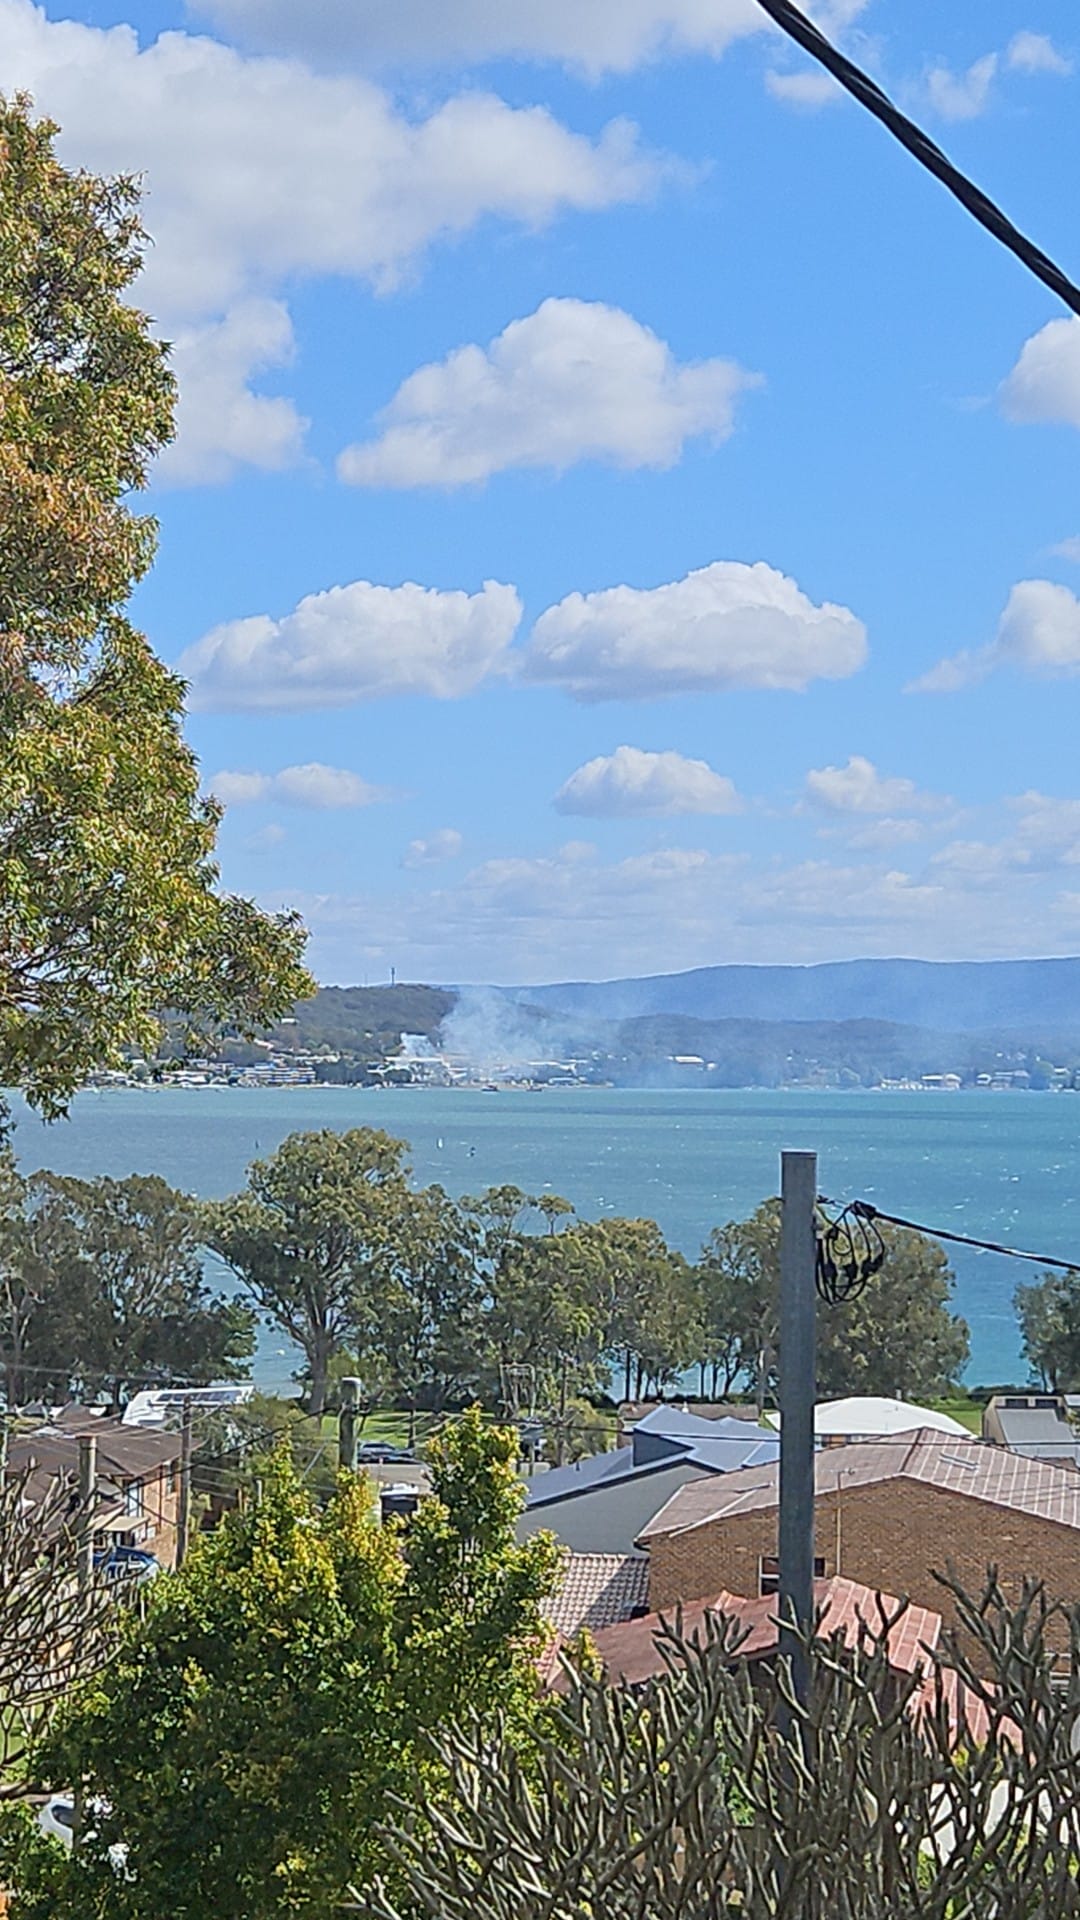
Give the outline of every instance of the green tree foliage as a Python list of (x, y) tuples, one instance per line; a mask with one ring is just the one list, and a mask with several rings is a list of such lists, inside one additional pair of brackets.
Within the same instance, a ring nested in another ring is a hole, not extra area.
[[(416, 1807), (420, 1818), (447, 1797), (447, 1771), (428, 1749), (429, 1736), (448, 1721), (499, 1717), (516, 1745), (532, 1737), (541, 1600), (552, 1584), (558, 1551), (544, 1539), (516, 1546), (512, 1532), (522, 1496), (513, 1470), (514, 1438), (469, 1415), (450, 1429), (432, 1458), (435, 1492), (404, 1533), (376, 1524), (364, 1483), (345, 1479), (321, 1512), (280, 1460), (266, 1475), (261, 1503), (197, 1544), (180, 1575), (155, 1582), (144, 1622), (132, 1621), (117, 1659), (73, 1707), (42, 1758), (57, 1783), (84, 1778), (90, 1796), (107, 1804), (71, 1861), (59, 1859), (15, 1907), (16, 1920), (208, 1920), (275, 1920), (334, 1912), (350, 1879), (364, 1884), (381, 1858), (375, 1835), (396, 1796)], [(117, 1873), (108, 1851), (126, 1848), (124, 1871)]]
[[(941, 1245), (923, 1234), (881, 1223), (886, 1252), (885, 1264), (858, 1299), (835, 1308), (818, 1305), (818, 1392), (821, 1397), (880, 1393), (915, 1399), (940, 1392), (960, 1374), (970, 1351), (967, 1325), (950, 1311), (953, 1277)], [(728, 1336), (736, 1341), (743, 1371), (757, 1382), (759, 1399), (773, 1382), (778, 1357), (780, 1202), (770, 1199), (747, 1220), (716, 1230), (706, 1244), (699, 1270), (706, 1300), (714, 1300), (716, 1316), (728, 1315)]]
[(1031, 1370), (1045, 1387), (1055, 1392), (1073, 1389), (1080, 1380), (1080, 1278), (1074, 1273), (1044, 1272), (1032, 1282), (1019, 1284), (1014, 1291), (1014, 1303), (1020, 1326), (1023, 1352)]
[(156, 1043), (158, 1011), (170, 1005), (199, 1026), (231, 1020), (249, 1031), (275, 1018), (312, 986), (301, 966), (303, 932), (294, 916), (266, 917), (250, 902), (217, 894), (214, 847), (220, 810), (200, 797), (197, 763), (181, 737), (183, 684), (165, 669), (123, 615), (127, 598), (152, 561), (157, 527), (128, 504), (172, 432), (174, 389), (164, 346), (152, 338), (147, 318), (124, 299), (139, 270), (145, 242), (134, 181), (69, 172), (54, 155), (54, 127), (18, 98), (0, 102), (0, 731), (0, 1085), (19, 1085), (44, 1112), (55, 1115), (92, 1067)]
[(11, 1208), (0, 1229), (0, 1345), (10, 1406), (68, 1389), (73, 1381), (91, 1392), (106, 1391), (121, 1406), (133, 1388), (144, 1383), (243, 1378), (254, 1346), (254, 1316), (245, 1304), (210, 1293), (203, 1276), (197, 1210), (193, 1202), (153, 1175), (86, 1181), (41, 1172), (23, 1181), (9, 1174)]
[(247, 1192), (203, 1208), (202, 1221), (205, 1242), (235, 1273), (266, 1320), (298, 1345), (305, 1357), (309, 1382), (309, 1412), (319, 1416), (325, 1405), (329, 1366), (335, 1352), (354, 1343), (368, 1315), (373, 1275), (393, 1243), (409, 1203), (403, 1160), (405, 1144), (376, 1129), (361, 1128), (339, 1133), (328, 1130), (291, 1134), (271, 1157), (249, 1166)]
[(434, 1186), (408, 1196), (398, 1211), (393, 1231), (374, 1259), (366, 1289), (366, 1325), (361, 1338), (361, 1378), (375, 1374), (409, 1407), (411, 1445), (415, 1440), (415, 1414), (421, 1404), (436, 1412), (476, 1383), (480, 1370), (480, 1285), (469, 1221), (441, 1187)]
[(612, 1218), (597, 1223), (590, 1229), (602, 1276), (605, 1329), (603, 1345), (608, 1364), (622, 1372), (624, 1396), (628, 1399), (670, 1379), (673, 1373), (697, 1358), (696, 1334), (699, 1312), (697, 1296), (683, 1257), (672, 1252), (654, 1220)]

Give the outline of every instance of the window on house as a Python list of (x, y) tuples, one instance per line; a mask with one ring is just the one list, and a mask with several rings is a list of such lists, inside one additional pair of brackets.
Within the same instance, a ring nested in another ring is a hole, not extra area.
[[(759, 1557), (759, 1597), (773, 1596), (779, 1592), (780, 1576), (779, 1558), (769, 1555)], [(825, 1578), (825, 1559), (821, 1556), (814, 1556), (813, 1576), (815, 1580)]]
[(129, 1516), (138, 1516), (142, 1510), (142, 1483), (138, 1481), (131, 1481), (125, 1489), (125, 1513)]
[(176, 1492), (177, 1486), (177, 1471), (175, 1463), (171, 1463), (167, 1466), (166, 1473), (166, 1491), (168, 1495), (172, 1495)]

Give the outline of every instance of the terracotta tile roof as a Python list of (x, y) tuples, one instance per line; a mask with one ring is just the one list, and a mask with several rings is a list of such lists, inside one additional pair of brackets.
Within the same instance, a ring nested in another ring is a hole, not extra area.
[[(898, 1598), (838, 1576), (815, 1583), (815, 1602), (821, 1614), (819, 1634), (826, 1639), (840, 1634), (848, 1646), (855, 1647), (867, 1634), (877, 1638), (887, 1626), (886, 1641), (889, 1665), (898, 1672), (913, 1673), (928, 1668), (927, 1652), (938, 1645), (943, 1623), (939, 1613), (913, 1604), (905, 1607)], [(747, 1658), (773, 1650), (778, 1640), (777, 1597), (772, 1595), (752, 1600), (724, 1593), (712, 1605), (713, 1612), (735, 1618), (747, 1633), (738, 1650)]]
[(545, 1607), (546, 1618), (562, 1640), (569, 1640), (583, 1627), (595, 1631), (629, 1619), (647, 1601), (648, 1559), (641, 1555), (594, 1554), (568, 1552), (564, 1559), (560, 1585)]
[[(953, 1439), (927, 1430), (912, 1435), (823, 1449), (815, 1457), (815, 1482), (818, 1495), (898, 1478), (914, 1481), (1080, 1531), (1080, 1475), (1063, 1466), (1017, 1455), (978, 1440)], [(666, 1533), (681, 1532), (743, 1512), (768, 1510), (778, 1504), (778, 1468), (769, 1466), (745, 1469), (719, 1478), (694, 1480), (678, 1491), (639, 1536), (643, 1542)]]
[[(865, 1633), (878, 1634), (889, 1621), (887, 1641), (890, 1666), (909, 1674), (929, 1665), (926, 1650), (937, 1646), (943, 1625), (939, 1614), (918, 1606), (903, 1607), (901, 1600), (840, 1577), (815, 1583), (816, 1603), (821, 1612), (821, 1633), (825, 1638), (841, 1633), (848, 1645), (854, 1646)], [(665, 1615), (652, 1613), (597, 1632), (597, 1648), (611, 1681), (633, 1684), (664, 1671), (664, 1662), (655, 1638), (660, 1627), (675, 1619), (674, 1610)], [(708, 1616), (726, 1615), (737, 1620), (745, 1636), (738, 1647), (740, 1655), (753, 1659), (774, 1650), (778, 1638), (776, 1596), (748, 1599), (724, 1592), (715, 1599), (683, 1605), (681, 1616), (683, 1637), (692, 1637), (705, 1627)]]
[[(987, 1703), (968, 1688), (954, 1669), (935, 1666), (932, 1655), (940, 1646), (943, 1622), (939, 1613), (912, 1604), (904, 1608), (897, 1598), (840, 1577), (815, 1583), (815, 1599), (821, 1615), (820, 1630), (823, 1637), (842, 1635), (847, 1646), (856, 1647), (865, 1634), (875, 1636), (887, 1627), (888, 1664), (897, 1673), (922, 1677), (910, 1706), (916, 1718), (934, 1712), (939, 1689), (955, 1740), (981, 1745), (990, 1731), (990, 1713)], [(654, 1613), (597, 1632), (595, 1642), (609, 1682), (635, 1686), (667, 1670), (656, 1634), (666, 1620), (673, 1624), (675, 1616)], [(725, 1592), (713, 1601), (698, 1601), (681, 1608), (681, 1627), (684, 1638), (703, 1638), (709, 1616), (734, 1616), (745, 1636), (738, 1647), (738, 1657), (761, 1658), (774, 1651), (778, 1641), (777, 1598), (748, 1599)], [(559, 1689), (560, 1667), (554, 1652), (544, 1682)], [(1015, 1731), (1007, 1720), (1002, 1728), (1006, 1736)]]

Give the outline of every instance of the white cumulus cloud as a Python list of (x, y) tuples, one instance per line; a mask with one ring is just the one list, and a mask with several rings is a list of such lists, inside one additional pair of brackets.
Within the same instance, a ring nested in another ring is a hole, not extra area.
[(463, 837), (457, 829), (441, 828), (426, 837), (417, 838), (410, 841), (402, 858), (402, 865), (409, 869), (416, 869), (445, 863), (457, 857), (462, 851)]
[(976, 118), (986, 109), (999, 65), (999, 54), (991, 52), (973, 62), (964, 72), (957, 74), (943, 64), (933, 67), (926, 73), (925, 84), (930, 103), (939, 116), (950, 121), (960, 121)]
[(651, 589), (619, 586), (587, 594), (574, 593), (539, 616), (523, 664), (524, 675), (533, 681), (559, 684), (581, 700), (653, 697), (668, 694), (748, 687), (801, 690), (817, 678), (845, 678), (859, 669), (867, 656), (866, 628), (848, 609), (828, 602), (816, 606), (791, 579), (765, 563), (716, 562), (677, 581)]
[(275, 472), (300, 462), (307, 423), (288, 398), (255, 393), (249, 384), (254, 375), (292, 362), (295, 345), (289, 311), (277, 300), (252, 298), (239, 301), (220, 322), (183, 329), (173, 341), (172, 363), (180, 389), (176, 439), (159, 460), (158, 475), (177, 485), (225, 481), (240, 465)]
[[(325, 276), (363, 278), (385, 288), (401, 278), (431, 246), (493, 216), (537, 228), (567, 210), (597, 210), (650, 194), (664, 175), (664, 164), (641, 152), (631, 125), (615, 120), (595, 139), (577, 135), (542, 107), (513, 108), (492, 93), (474, 89), (409, 113), (363, 74), (319, 73), (301, 59), (247, 55), (205, 36), (167, 31), (142, 48), (134, 27), (95, 28), (70, 19), (53, 20), (30, 0), (0, 0), (0, 35), (6, 91), (25, 88), (61, 126), (60, 151), (65, 160), (103, 172), (141, 172), (147, 184), (146, 219), (154, 238), (139, 294), (169, 337), (182, 337), (182, 370), (193, 394), (183, 425), (193, 444), (172, 456), (173, 479), (201, 479), (228, 471), (240, 459), (270, 466), (297, 457), (300, 421), (276, 399), (244, 409), (236, 395), (288, 345), (282, 328), (271, 338), (249, 302), (272, 300), (298, 281)], [(220, 445), (213, 443), (214, 393), (224, 393)]]
[(1009, 44), (1006, 55), (1007, 63), (1011, 68), (1030, 73), (1050, 73), (1066, 77), (1073, 71), (1072, 60), (1059, 51), (1047, 36), (1027, 29), (1017, 33)]
[(554, 806), (563, 813), (601, 817), (670, 817), (689, 814), (729, 814), (740, 810), (741, 802), (733, 782), (701, 760), (688, 758), (675, 751), (652, 752), (624, 745), (610, 755), (597, 757), (577, 769), (555, 795)]
[(866, 756), (852, 754), (844, 767), (830, 766), (808, 772), (805, 783), (805, 797), (809, 803), (834, 814), (887, 815), (929, 810), (940, 803), (935, 796), (925, 793), (909, 778), (882, 775)]
[(208, 789), (224, 806), (236, 806), (269, 800), (322, 810), (332, 810), (367, 806), (387, 797), (385, 792), (350, 771), (313, 762), (284, 768), (276, 773), (222, 770), (211, 777), (207, 784)]
[(395, 588), (360, 581), (307, 596), (286, 617), (253, 616), (220, 624), (187, 650), (177, 668), (190, 682), (190, 705), (201, 710), (285, 710), (346, 705), (392, 695), (423, 694), (447, 700), (469, 692), (505, 665), (507, 650), (520, 621), (521, 605), (514, 587), (488, 581), (479, 593), (430, 589), (409, 582)]
[(791, 107), (810, 112), (838, 103), (844, 99), (843, 91), (826, 71), (814, 69), (789, 72), (768, 69), (765, 76), (766, 91), (774, 98)]
[(1058, 423), (1080, 428), (1080, 318), (1052, 320), (1025, 343), (1017, 362), (1001, 389), (1002, 404), (1009, 418), (1022, 423)]
[[(255, 45), (298, 49), (334, 63), (352, 57), (360, 63), (468, 64), (508, 56), (558, 61), (597, 74), (607, 71), (625, 72), (660, 56), (696, 51), (719, 56), (734, 39), (763, 30), (765, 22), (754, 0), (451, 0), (348, 0), (307, 0), (302, 7), (293, 0), (198, 0), (198, 12)], [(867, 0), (829, 0), (806, 9), (835, 31), (860, 13)]]
[(600, 460), (623, 468), (668, 467), (678, 460), (686, 440), (703, 434), (720, 441), (732, 432), (735, 399), (758, 379), (724, 358), (680, 365), (664, 342), (626, 312), (605, 304), (550, 297), (532, 315), (510, 323), (486, 348), (472, 343), (455, 349), (445, 360), (422, 367), (407, 378), (383, 413), (378, 438), (345, 448), (337, 467), (341, 478), (357, 486), (460, 487), (513, 467), (564, 469), (582, 460)]
[(1014, 585), (999, 623), (996, 638), (989, 646), (959, 653), (942, 661), (908, 688), (916, 692), (952, 692), (980, 681), (999, 668), (1010, 667), (1046, 677), (1065, 677), (1080, 674), (1080, 601), (1070, 589), (1046, 580), (1027, 580)]

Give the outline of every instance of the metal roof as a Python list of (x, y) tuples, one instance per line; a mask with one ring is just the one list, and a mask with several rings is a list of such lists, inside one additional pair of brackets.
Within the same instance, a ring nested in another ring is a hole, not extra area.
[[(688, 1436), (682, 1441), (673, 1434), (653, 1435), (654, 1439), (671, 1443), (643, 1459), (636, 1457), (634, 1445), (587, 1457), (567, 1467), (550, 1469), (530, 1481), (526, 1505), (530, 1511), (601, 1489), (663, 1472), (686, 1465), (705, 1475), (728, 1475), (757, 1464), (778, 1461), (779, 1445), (777, 1438), (743, 1422), (711, 1422), (712, 1430), (704, 1439)], [(717, 1434), (716, 1427), (732, 1429)]]
[[(819, 1402), (815, 1408), (814, 1433), (823, 1437), (845, 1436), (856, 1439), (933, 1429), (965, 1439), (971, 1437), (970, 1430), (950, 1416), (893, 1398), (876, 1396), (853, 1396), (828, 1402)], [(780, 1416), (775, 1412), (765, 1415), (773, 1427), (780, 1428)]]
[[(849, 1646), (856, 1646), (865, 1635), (878, 1636), (885, 1630), (889, 1663), (895, 1670), (913, 1673), (928, 1665), (927, 1652), (938, 1645), (942, 1626), (941, 1615), (926, 1608), (906, 1605), (899, 1599), (839, 1576), (815, 1583), (815, 1603), (820, 1615), (819, 1632), (824, 1639), (840, 1634)], [(674, 1609), (664, 1615), (653, 1613), (598, 1631), (595, 1642), (609, 1679), (633, 1684), (667, 1669), (655, 1638), (663, 1623), (675, 1621)], [(708, 1616), (733, 1616), (745, 1633), (736, 1651), (744, 1658), (759, 1657), (773, 1651), (778, 1641), (777, 1596), (749, 1600), (724, 1591), (715, 1599), (682, 1607), (682, 1635), (690, 1637), (703, 1627)]]
[(1080, 1447), (1075, 1429), (1063, 1419), (1055, 1406), (1013, 1408), (999, 1400), (996, 1405), (995, 1412), (1005, 1446), (1011, 1451), (1035, 1457), (1075, 1464), (1080, 1463)]
[[(815, 1455), (815, 1485), (817, 1495), (898, 1479), (909, 1480), (1080, 1531), (1080, 1476), (1069, 1468), (1024, 1456), (975, 1440), (944, 1439), (938, 1433), (927, 1432), (824, 1449)], [(643, 1542), (664, 1534), (690, 1530), (743, 1512), (769, 1510), (778, 1504), (778, 1468), (768, 1467), (729, 1474), (720, 1479), (699, 1479), (678, 1490), (639, 1536)]]

